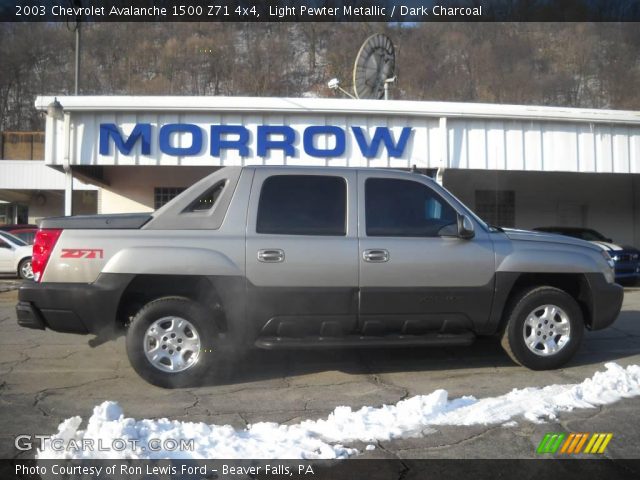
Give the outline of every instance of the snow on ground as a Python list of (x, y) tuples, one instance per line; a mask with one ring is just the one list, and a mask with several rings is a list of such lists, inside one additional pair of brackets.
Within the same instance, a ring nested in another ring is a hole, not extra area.
[[(501, 396), (479, 399), (469, 396), (449, 400), (447, 390), (437, 390), (427, 395), (415, 396), (391, 405), (376, 407), (365, 406), (356, 411), (344, 406), (337, 407), (326, 419), (308, 420), (292, 425), (264, 422), (253, 424), (242, 430), (236, 430), (228, 425), (221, 426), (164, 419), (155, 420), (126, 418), (117, 402), (105, 402), (95, 408), (84, 430), (79, 429), (83, 420), (78, 416), (70, 418), (60, 424), (58, 433), (39, 450), (37, 458), (202, 458), (297, 459), (346, 458), (360, 452), (343, 445), (355, 442), (369, 443), (421, 435), (434, 426), (445, 425), (509, 424), (517, 419), (524, 419), (537, 423), (555, 419), (559, 413), (579, 408), (591, 408), (640, 395), (640, 366), (632, 365), (624, 368), (615, 363), (607, 363), (605, 371), (596, 373), (579, 384), (553, 385), (541, 388), (515, 389)], [(166, 439), (194, 439), (194, 451), (142, 450), (145, 445), (163, 445)], [(92, 440), (102, 448), (82, 451), (76, 447), (86, 440)], [(116, 439), (124, 439), (128, 447), (122, 448)]]

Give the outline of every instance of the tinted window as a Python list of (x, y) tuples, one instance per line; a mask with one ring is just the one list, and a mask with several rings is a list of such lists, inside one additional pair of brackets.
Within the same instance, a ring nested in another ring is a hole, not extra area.
[(4, 239), (8, 240), (12, 243), (18, 246), (25, 246), (28, 244), (19, 238), (9, 233), (4, 232), (0, 232), (0, 237), (4, 237)]
[(33, 243), (35, 236), (35, 232), (15, 232), (14, 235), (15, 236), (19, 238), (28, 244), (33, 244)]
[(223, 190), (226, 184), (226, 180), (224, 180), (219, 182), (212, 187), (208, 190), (195, 201), (184, 210), (186, 212), (193, 212), (206, 211), (211, 209), (215, 204)]
[(270, 176), (263, 184), (259, 204), (256, 230), (258, 233), (273, 234), (308, 235), (346, 235), (346, 183), (343, 178), (326, 176), (289, 175)]
[(456, 234), (457, 215), (454, 209), (432, 190), (421, 183), (407, 180), (370, 178), (365, 183), (366, 231), (368, 236), (425, 237)]

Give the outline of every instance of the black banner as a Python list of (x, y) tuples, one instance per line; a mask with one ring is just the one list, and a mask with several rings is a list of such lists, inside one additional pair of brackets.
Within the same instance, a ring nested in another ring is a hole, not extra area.
[(89, 479), (94, 480), (150, 480), (261, 479), (280, 480), (284, 479), (301, 480), (380, 480), (475, 479), (545, 479), (579, 480), (598, 479), (615, 480), (640, 478), (640, 460), (580, 459), (556, 459), (533, 460), (427, 460), (392, 459), (380, 460), (273, 460), (161, 460), (153, 461), (129, 460), (0, 460), (0, 479), (45, 480)]
[(540, 22), (629, 22), (640, 21), (640, 2), (636, 0), (390, 0), (127, 0), (26, 0), (15, 2), (0, 0), (0, 22), (65, 22), (69, 21), (108, 22), (284, 22), (392, 22), (477, 21), (486, 22), (499, 21)]

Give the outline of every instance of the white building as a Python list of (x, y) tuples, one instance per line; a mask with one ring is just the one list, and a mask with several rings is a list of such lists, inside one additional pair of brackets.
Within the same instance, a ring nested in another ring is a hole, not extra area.
[[(44, 164), (44, 135), (39, 132), (5, 132), (0, 135), (0, 224), (14, 224), (35, 223), (44, 217), (61, 215), (64, 209), (65, 174)], [(95, 213), (97, 206), (97, 187), (77, 181), (75, 185), (74, 199), (76, 213)]]
[(219, 97), (144, 97), (95, 96), (89, 97), (57, 97), (59, 104), (53, 109), (54, 97), (37, 97), (36, 108), (46, 111), (45, 164), (68, 172), (99, 187), (98, 212), (126, 212), (151, 210), (219, 166), (251, 164), (323, 165), (357, 167), (409, 168), (413, 165), (437, 175), (444, 185), (491, 223), (527, 228), (554, 225), (589, 226), (622, 243), (640, 244), (640, 112), (463, 103), (358, 100)]

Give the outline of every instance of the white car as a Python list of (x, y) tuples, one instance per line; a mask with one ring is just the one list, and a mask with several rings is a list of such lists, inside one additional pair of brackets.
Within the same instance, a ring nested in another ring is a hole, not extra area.
[(15, 236), (6, 232), (0, 231), (0, 274), (16, 274), (23, 279), (33, 279), (32, 264), (32, 246)]

